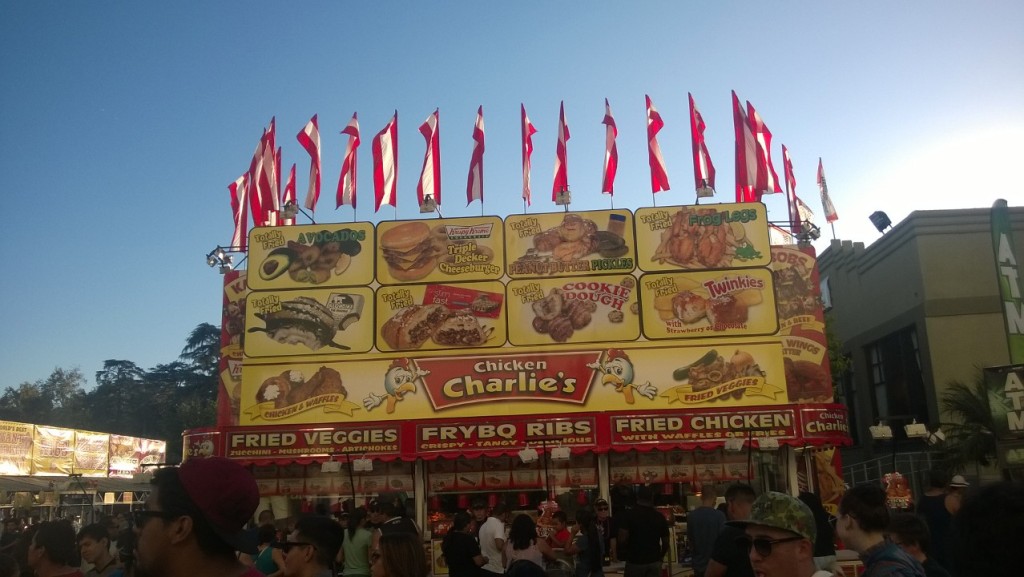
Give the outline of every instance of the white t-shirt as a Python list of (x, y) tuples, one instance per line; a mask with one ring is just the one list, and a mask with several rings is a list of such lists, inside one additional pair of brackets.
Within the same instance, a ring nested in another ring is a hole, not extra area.
[(482, 555), (488, 558), (488, 562), (481, 568), (495, 573), (504, 573), (504, 568), (502, 565), (501, 549), (497, 548), (495, 542), (495, 538), (505, 540), (504, 523), (495, 517), (489, 517), (480, 528), (478, 535)]

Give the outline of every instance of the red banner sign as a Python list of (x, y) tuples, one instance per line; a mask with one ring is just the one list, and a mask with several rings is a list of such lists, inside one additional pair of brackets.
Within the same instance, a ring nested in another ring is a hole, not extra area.
[(549, 448), (557, 445), (577, 447), (594, 447), (597, 442), (597, 423), (595, 417), (576, 417), (568, 419), (548, 420), (518, 420), (497, 422), (437, 423), (422, 423), (416, 425), (416, 453), (439, 451), (449, 452), (454, 451), (466, 452), (520, 449), (530, 445), (538, 446), (543, 440), (548, 443)]
[(462, 405), (513, 399), (519, 401), (537, 400), (562, 402), (583, 405), (596, 371), (591, 366), (599, 361), (599, 353), (577, 353), (525, 354), (482, 357), (468, 357), (421, 359), (415, 361), (417, 368), (429, 371), (429, 375), (423, 377), (427, 394), (435, 411)]
[(846, 408), (839, 406), (830, 406), (825, 408), (800, 408), (800, 416), (802, 425), (801, 430), (802, 436), (809, 439), (816, 438), (830, 439), (838, 444), (843, 444), (849, 440), (850, 432)]
[(611, 439), (613, 446), (673, 442), (700, 442), (721, 441), (729, 438), (768, 437), (779, 439), (795, 439), (798, 430), (794, 411), (790, 409), (723, 411), (718, 412), (646, 414), (611, 417)]
[(292, 457), (324, 456), (344, 454), (400, 455), (400, 427), (396, 424), (391, 425), (383, 424), (378, 426), (361, 426), (290, 430), (286, 429), (268, 430), (252, 429), (230, 432), (225, 439), (225, 455), (230, 458), (259, 460)]

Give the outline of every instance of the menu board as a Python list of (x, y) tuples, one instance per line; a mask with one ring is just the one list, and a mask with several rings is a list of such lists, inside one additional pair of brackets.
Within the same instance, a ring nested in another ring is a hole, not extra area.
[(597, 273), (631, 272), (635, 266), (632, 214), (629, 210), (616, 210), (520, 215), (511, 215), (504, 220), (507, 241), (508, 275), (513, 278), (542, 278), (554, 276), (573, 276)]
[(504, 272), (504, 239), (501, 219), (492, 216), (475, 218), (460, 218), (429, 221), (424, 220), (383, 222), (379, 224), (376, 251), (377, 279), (382, 284), (418, 282), (443, 282), (455, 280), (491, 280), (500, 278)]
[(640, 331), (635, 277), (628, 275), (602, 275), (596, 276), (551, 279), (515, 280), (508, 283), (508, 316), (518, 320), (509, 327), (509, 341), (515, 345), (540, 345), (556, 343), (582, 343), (608, 341), (633, 341), (639, 337)]
[(730, 269), (732, 270), (664, 273), (648, 273), (640, 278), (644, 333), (650, 339), (675, 339), (683, 337), (709, 336), (766, 335), (775, 333), (779, 327), (771, 272), (765, 269)]
[(31, 475), (32, 459), (32, 447), (34, 431), (34, 426), (30, 424), (14, 422), (0, 421), (0, 475)]
[[(674, 408), (678, 406), (723, 406), (782, 405), (797, 399), (819, 402), (832, 396), (818, 370), (828, 360), (816, 334), (820, 315), (805, 294), (814, 262), (769, 248), (766, 210), (760, 203), (565, 212), (445, 219), (257, 228), (250, 232), (249, 295), (241, 304), (231, 302), (244, 319), (242, 383), (222, 396), (237, 398), (237, 417), (242, 425), (372, 421), (492, 415), (499, 400), (502, 414), (549, 414), (554, 402), (564, 411)], [(784, 366), (781, 350), (784, 346), (795, 351)], [(790, 375), (802, 385), (785, 388)]]
[(74, 472), (87, 477), (106, 477), (108, 472), (109, 434), (78, 431), (75, 437)]
[(250, 231), (248, 284), (252, 290), (269, 290), (293, 288), (320, 288), (369, 285), (373, 280), (373, 263), (374, 229), (372, 223), (358, 223), (256, 228)]
[(476, 348), (502, 346), (506, 340), (505, 305), (504, 287), (499, 281), (452, 284), (428, 284), (382, 287), (376, 294), (378, 348), (383, 351), (399, 351)]
[(759, 267), (767, 266), (771, 259), (766, 207), (759, 203), (728, 204), (645, 208), (637, 209), (635, 216), (636, 223), (637, 263), (640, 269), (652, 272), (667, 271)]
[(73, 473), (73, 458), (75, 446), (75, 430), (40, 426), (36, 425), (32, 450), (34, 474), (39, 475), (67, 475)]
[(323, 355), (342, 355), (350, 353), (366, 353), (374, 345), (373, 324), (375, 298), (369, 287), (350, 287), (341, 289), (270, 291), (249, 293), (244, 310), (247, 335), (244, 344), (245, 354), (250, 357), (259, 357)]

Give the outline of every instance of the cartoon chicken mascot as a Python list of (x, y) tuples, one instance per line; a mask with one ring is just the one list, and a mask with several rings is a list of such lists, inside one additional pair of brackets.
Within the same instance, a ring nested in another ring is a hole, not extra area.
[(649, 399), (653, 400), (657, 393), (657, 388), (649, 382), (642, 384), (633, 384), (634, 372), (633, 366), (625, 351), (619, 349), (609, 349), (605, 355), (604, 363), (588, 363), (586, 366), (602, 373), (601, 384), (610, 384), (614, 386), (616, 392), (623, 393), (626, 404), (635, 404), (634, 390), (640, 395)]
[(387, 394), (379, 395), (371, 391), (362, 403), (368, 412), (386, 402), (385, 412), (390, 415), (395, 411), (396, 405), (406, 393), (412, 393), (416, 391), (415, 381), (431, 373), (413, 366), (408, 358), (394, 360), (386, 372), (384, 378), (384, 388)]

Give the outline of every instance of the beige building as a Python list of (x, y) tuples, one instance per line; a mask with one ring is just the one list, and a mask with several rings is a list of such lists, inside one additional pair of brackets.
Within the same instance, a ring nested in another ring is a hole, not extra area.
[[(953, 380), (972, 382), (979, 367), (1008, 364), (1009, 358), (995, 263), (989, 209), (915, 211), (866, 248), (863, 243), (835, 240), (818, 256), (823, 298), (835, 333), (852, 363), (852, 373), (845, 376), (838, 400), (849, 405), (854, 446), (844, 451), (845, 465), (874, 461), (874, 468), (863, 467), (864, 478), (853, 478), (854, 482), (877, 479), (877, 473), (892, 470), (890, 459), (894, 450), (902, 454), (897, 469), (908, 475), (928, 466), (918, 461), (928, 457), (928, 444), (923, 440), (902, 438), (903, 423), (916, 419), (933, 430), (949, 416), (940, 414), (943, 389)], [(1009, 207), (1017, 256), (1024, 254), (1024, 207)], [(892, 441), (873, 442), (868, 427), (887, 417), (898, 440)]]

